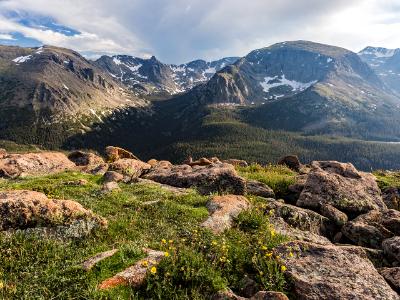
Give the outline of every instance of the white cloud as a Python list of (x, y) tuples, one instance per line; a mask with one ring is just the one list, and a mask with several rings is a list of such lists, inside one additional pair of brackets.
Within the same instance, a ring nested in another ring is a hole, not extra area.
[(4, 34), (0, 33), (0, 40), (15, 40), (12, 35), (8, 34)]
[(0, 11), (23, 11), (52, 17), (59, 23), (79, 31), (80, 35), (70, 36), (44, 29), (27, 27), (0, 16), (0, 27), (2, 33), (18, 32), (47, 44), (52, 44), (92, 53), (104, 52), (111, 53), (124, 53), (142, 56), (151, 53), (168, 62), (183, 62), (191, 59), (202, 58), (212, 59), (224, 56), (243, 55), (256, 48), (264, 47), (278, 41), (304, 39), (337, 45), (357, 51), (369, 44), (390, 47), (400, 47), (400, 6), (398, 0), (333, 0), (329, 1), (317, 0), (195, 0), (70, 0), (2, 0), (0, 4)]

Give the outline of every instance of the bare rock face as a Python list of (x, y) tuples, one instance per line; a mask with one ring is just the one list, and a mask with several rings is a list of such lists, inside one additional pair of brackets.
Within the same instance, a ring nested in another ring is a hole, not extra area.
[(134, 154), (122, 148), (118, 147), (111, 146), (107, 146), (105, 150), (107, 163), (108, 162), (111, 163), (116, 161), (120, 159), (130, 159), (139, 160)]
[(32, 191), (22, 190), (17, 190), (13, 191), (0, 191), (0, 230), (23, 230), (40, 227), (52, 228), (57, 227), (74, 226), (78, 224), (93, 228), (107, 227), (107, 221), (103, 218), (96, 215), (92, 212), (84, 208), (77, 202), (69, 200), (58, 200), (48, 199), (44, 194)]
[(275, 217), (281, 218), (289, 225), (295, 228), (312, 233), (317, 235), (321, 235), (326, 237), (330, 237), (333, 233), (333, 223), (327, 218), (313, 211), (280, 202), (273, 199), (266, 199), (267, 207), (267, 212)]
[(155, 266), (161, 261), (164, 256), (164, 252), (149, 249), (145, 249), (147, 256), (146, 258), (140, 260), (130, 267), (110, 278), (103, 281), (99, 286), (99, 290), (105, 290), (113, 288), (120, 286), (127, 285), (134, 287), (140, 287), (144, 283), (147, 273), (151, 268)]
[(398, 293), (400, 293), (400, 267), (395, 267), (393, 268), (382, 268), (378, 269), (379, 272), (385, 279), (394, 290)]
[(77, 168), (75, 164), (71, 161), (68, 158), (65, 154), (58, 152), (43, 152), (39, 153), (13, 154), (6, 155), (6, 157), (0, 160), (0, 173), (7, 177), (30, 176), (46, 175), (58, 173), (69, 170), (76, 170)]
[(227, 163), (232, 165), (236, 167), (247, 167), (249, 165), (245, 160), (233, 159), (222, 160), (223, 163)]
[(97, 174), (102, 173), (98, 171), (108, 168), (103, 158), (93, 153), (80, 151), (74, 151), (68, 155), (68, 158), (78, 166), (81, 170), (82, 171), (88, 173), (95, 173)]
[(400, 236), (396, 236), (389, 239), (384, 240), (382, 244), (382, 247), (384, 251), (384, 253), (390, 257), (397, 259), (399, 262), (400, 260)]
[(246, 185), (247, 193), (253, 195), (268, 198), (274, 198), (275, 196), (275, 194), (273, 190), (267, 185), (261, 182), (254, 180), (248, 180), (246, 183)]
[(347, 215), (329, 204), (322, 204), (320, 208), (320, 213), (327, 218), (333, 222), (339, 227), (342, 227), (348, 220), (348, 219)]
[(399, 296), (391, 288), (377, 271), (369, 260), (364, 259), (357, 255), (344, 250), (339, 247), (332, 245), (321, 245), (299, 241), (295, 241), (280, 245), (275, 250), (275, 254), (279, 255), (282, 264), (286, 266), (286, 274), (293, 284), (293, 290), (295, 299), (304, 300), (319, 300), (376, 299), (398, 300)]
[(179, 165), (168, 167), (155, 167), (141, 177), (152, 180), (160, 183), (183, 188), (188, 188), (192, 187), (197, 188), (200, 193), (205, 194), (209, 194), (215, 192), (243, 195), (246, 191), (246, 183), (244, 179), (237, 174), (233, 166), (229, 164), (219, 163), (206, 166), (196, 166), (192, 167), (188, 165)]
[(367, 214), (361, 215), (351, 221), (346, 223), (342, 228), (342, 233), (357, 245), (375, 248), (381, 248), (383, 240), (400, 234), (400, 212), (395, 210), (390, 209), (383, 212), (376, 210), (371, 211)]
[(135, 180), (142, 175), (145, 170), (149, 170), (151, 167), (150, 165), (146, 163), (139, 160), (134, 159), (130, 159), (124, 158), (125, 159), (120, 159), (114, 162), (109, 165), (109, 169), (110, 171), (114, 171), (123, 175), (124, 177), (123, 181), (126, 182), (134, 181)]
[(245, 197), (236, 195), (226, 195), (222, 196), (214, 196), (206, 205), (209, 212), (210, 216), (206, 221), (202, 223), (202, 226), (211, 229), (215, 233), (220, 233), (232, 226), (234, 218), (238, 216), (242, 211), (248, 209), (250, 205), (249, 201)]
[(329, 204), (350, 216), (362, 214), (374, 209), (379, 210), (387, 209), (380, 194), (380, 190), (377, 185), (375, 178), (372, 174), (357, 171), (351, 163), (342, 163), (334, 161), (316, 161), (311, 164), (312, 169), (308, 175), (304, 188), (297, 202), (297, 206), (306, 207), (314, 209), (319, 209), (322, 204)]
[(277, 164), (280, 165), (284, 165), (288, 167), (290, 169), (294, 171), (299, 172), (300, 169), (302, 165), (298, 157), (294, 155), (290, 155), (280, 158)]

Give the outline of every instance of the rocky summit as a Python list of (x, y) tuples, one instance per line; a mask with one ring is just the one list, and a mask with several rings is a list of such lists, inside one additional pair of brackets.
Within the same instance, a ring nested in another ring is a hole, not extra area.
[(359, 171), (352, 164), (335, 161), (316, 161), (304, 163), (294, 156), (282, 157), (276, 164), (262, 165), (232, 158), (221, 160), (216, 157), (189, 158), (180, 165), (154, 159), (145, 162), (131, 152), (120, 147), (108, 146), (101, 154), (88, 151), (13, 153), (4, 148), (0, 162), (0, 260), (0, 295), (5, 299), (22, 299), (28, 290), (33, 297), (54, 297), (62, 293), (69, 296), (89, 299), (99, 296), (112, 299), (135, 296), (139, 299), (268, 299), (383, 299), (399, 299), (400, 229), (400, 212), (387, 205), (382, 192), (400, 188), (399, 173), (386, 171), (370, 173)]

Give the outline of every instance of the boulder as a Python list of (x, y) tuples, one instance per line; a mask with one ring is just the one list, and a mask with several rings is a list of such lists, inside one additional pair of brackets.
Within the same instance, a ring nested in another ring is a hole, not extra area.
[(246, 300), (249, 298), (242, 297), (235, 294), (232, 290), (228, 289), (229, 290), (220, 291), (211, 297), (211, 300)]
[(189, 165), (193, 167), (194, 166), (208, 166), (212, 164), (213, 162), (210, 160), (206, 158), (201, 158), (195, 161), (190, 162)]
[(247, 193), (253, 195), (268, 198), (274, 198), (275, 194), (273, 190), (267, 185), (261, 182), (254, 180), (247, 180), (246, 183), (246, 189)]
[(298, 157), (294, 155), (287, 155), (289, 156), (285, 156), (279, 159), (277, 164), (280, 165), (284, 165), (294, 171), (299, 172), (300, 169), (302, 165)]
[(148, 164), (139, 160), (133, 159), (119, 159), (109, 165), (109, 169), (110, 171), (114, 171), (123, 175), (124, 177), (123, 181), (126, 182), (134, 181), (143, 174), (145, 170), (149, 170), (152, 166)]
[(306, 209), (301, 208), (291, 205), (280, 202), (273, 199), (266, 199), (267, 207), (266, 206), (267, 211), (270, 216), (279, 217), (283, 219), (287, 224), (295, 228), (315, 234), (324, 236), (329, 237), (333, 236), (334, 232), (333, 223), (327, 218), (313, 211)]
[(89, 271), (97, 264), (103, 260), (114, 255), (114, 254), (118, 252), (118, 249), (114, 249), (112, 250), (111, 250), (99, 253), (92, 257), (91, 257), (84, 262), (82, 266), (85, 271)]
[(103, 281), (98, 287), (101, 290), (106, 290), (120, 286), (129, 286), (137, 288), (141, 286), (144, 282), (147, 274), (150, 269), (155, 266), (161, 261), (164, 256), (164, 252), (148, 249), (144, 249), (147, 255), (147, 257), (138, 261), (134, 265), (130, 267), (110, 278)]
[(89, 184), (88, 180), (84, 179), (79, 179), (77, 180), (69, 181), (65, 182), (65, 185), (74, 186), (85, 186)]
[(6, 155), (6, 157), (0, 160), (0, 174), (11, 177), (26, 176), (34, 176), (54, 174), (69, 170), (76, 170), (77, 168), (75, 164), (71, 161), (68, 158), (65, 154), (58, 152), (42, 152), (38, 153), (14, 154)]
[(284, 294), (280, 292), (270, 291), (261, 291), (257, 293), (252, 297), (251, 296), (250, 300), (289, 300), (289, 298)]
[(282, 265), (286, 266), (285, 274), (293, 285), (293, 299), (315, 300), (318, 299), (322, 300), (375, 299), (398, 300), (399, 296), (391, 288), (374, 267), (370, 261), (350, 252), (344, 250), (334, 245), (322, 245), (299, 241), (295, 241), (282, 244), (274, 249), (275, 255), (279, 256), (279, 260)]
[(397, 259), (399, 262), (400, 260), (400, 236), (397, 236), (390, 238), (383, 241), (382, 246), (384, 253), (390, 257)]
[(374, 209), (379, 210), (385, 210), (386, 206), (383, 201), (378, 187), (375, 178), (372, 174), (357, 171), (352, 164), (333, 161), (314, 161), (311, 165), (312, 169), (309, 173), (304, 187), (297, 202), (297, 206), (305, 207), (315, 209), (319, 209), (322, 204), (329, 204), (350, 216), (356, 216), (367, 212)]
[(47, 198), (44, 194), (32, 191), (22, 190), (16, 190), (12, 191), (0, 191), (0, 231), (9, 230), (25, 230), (29, 228), (46, 227), (71, 226), (76, 225), (79, 221), (80, 225), (85, 224), (91, 228), (107, 227), (107, 221), (103, 218), (96, 215), (92, 212), (84, 208), (77, 202), (69, 200), (56, 200)]
[(109, 193), (113, 191), (119, 191), (121, 190), (117, 182), (116, 182), (110, 181), (112, 182), (105, 182), (102, 187), (102, 193)]
[(388, 266), (386, 265), (391, 265), (392, 261), (393, 260), (388, 260), (385, 256), (383, 250), (375, 249), (359, 246), (351, 245), (347, 245), (337, 244), (336, 246), (340, 247), (340, 249), (344, 250), (350, 253), (356, 254), (362, 258), (370, 260), (376, 268), (379, 267)]
[(232, 165), (222, 163), (220, 164), (212, 164), (208, 166), (196, 166), (192, 167), (188, 165), (180, 165), (172, 166), (168, 168), (164, 167), (154, 167), (141, 177), (141, 178), (152, 180), (160, 183), (182, 188), (188, 188), (193, 187), (203, 194), (208, 194), (216, 192), (243, 195), (246, 191), (246, 183), (244, 179), (238, 175)]
[(146, 162), (153, 167), (157, 164), (158, 160), (154, 159), (151, 159)]
[(221, 162), (226, 163), (227, 163), (232, 165), (236, 167), (248, 167), (249, 164), (244, 160), (234, 159), (228, 159)]
[(239, 283), (240, 289), (240, 295), (247, 298), (254, 296), (260, 289), (259, 285), (256, 281), (252, 279), (247, 276), (244, 276), (243, 279), (241, 279)]
[(210, 215), (208, 219), (202, 223), (202, 226), (210, 229), (215, 233), (220, 233), (227, 229), (231, 227), (235, 218), (243, 211), (250, 207), (250, 203), (245, 197), (236, 195), (225, 195), (223, 196), (215, 196), (210, 199), (206, 205)]
[(103, 178), (105, 183), (110, 182), (119, 182), (123, 180), (125, 176), (117, 172), (113, 171), (108, 171), (104, 174)]
[(104, 162), (103, 158), (93, 153), (80, 151), (74, 151), (68, 155), (68, 158), (77, 165), (82, 172), (97, 174), (101, 174), (103, 169), (104, 169), (108, 168), (107, 164)]
[(395, 235), (400, 235), (400, 212), (395, 210), (390, 209), (383, 212), (376, 210), (370, 211), (369, 213), (359, 216), (353, 220), (346, 223), (342, 228), (342, 233), (349, 239), (357, 245), (375, 248), (379, 249), (384, 239), (392, 237)]
[(2, 159), (6, 157), (7, 155), (7, 151), (5, 149), (1, 148), (0, 149), (0, 159)]
[(122, 148), (118, 147), (111, 146), (107, 146), (105, 150), (106, 158), (107, 162), (111, 163), (116, 161), (120, 159), (130, 159), (139, 160), (134, 154)]
[(297, 200), (299, 199), (300, 195), (304, 188), (305, 184), (307, 180), (307, 175), (303, 174), (304, 175), (297, 175), (295, 178), (295, 183), (289, 185), (287, 193), (284, 196), (285, 200), (292, 204), (296, 204)]
[(385, 279), (394, 290), (398, 293), (400, 293), (400, 267), (395, 267), (393, 268), (382, 268), (378, 269), (379, 272)]
[(346, 223), (347, 223), (348, 219), (347, 215), (329, 204), (324, 204), (320, 206), (320, 214), (332, 221), (336, 226), (341, 227)]
[(400, 192), (399, 188), (395, 187), (389, 187), (384, 189), (383, 188), (382, 194), (383, 200), (386, 205), (389, 209), (393, 209), (400, 210)]

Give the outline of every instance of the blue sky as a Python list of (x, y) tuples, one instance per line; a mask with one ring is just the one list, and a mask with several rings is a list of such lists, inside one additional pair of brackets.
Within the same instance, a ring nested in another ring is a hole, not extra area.
[(143, 57), (155, 55), (163, 61), (171, 63), (180, 63), (199, 58), (214, 59), (226, 56), (242, 56), (254, 49), (261, 48), (277, 42), (302, 39), (342, 46), (356, 52), (369, 45), (396, 48), (400, 47), (400, 0), (243, 0), (84, 0), (0, 0), (0, 44), (10, 45), (33, 46), (48, 44), (74, 49), (91, 58), (102, 54), (128, 54)]

